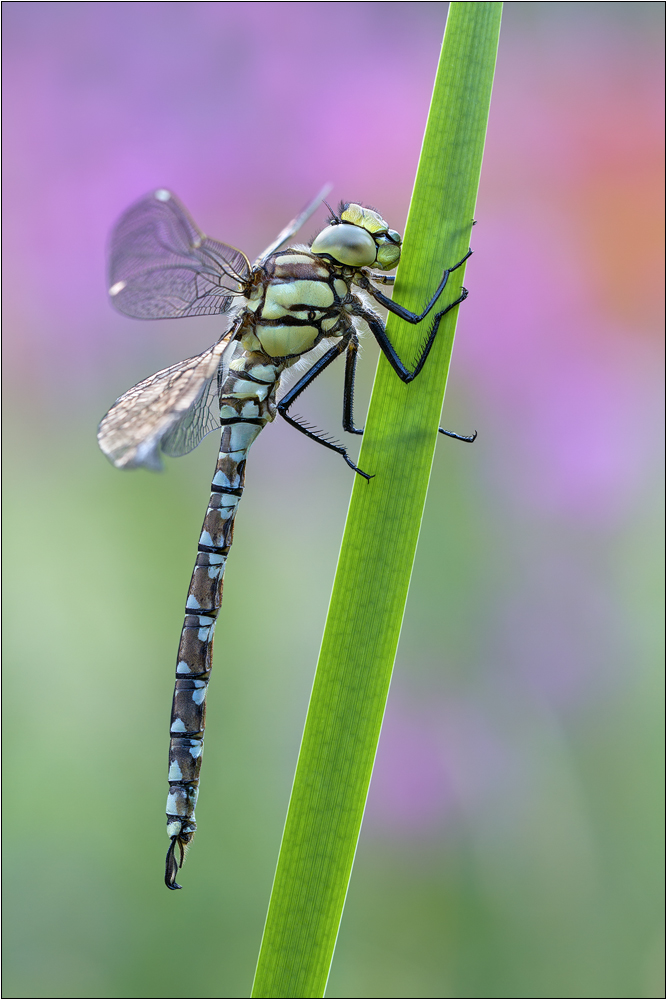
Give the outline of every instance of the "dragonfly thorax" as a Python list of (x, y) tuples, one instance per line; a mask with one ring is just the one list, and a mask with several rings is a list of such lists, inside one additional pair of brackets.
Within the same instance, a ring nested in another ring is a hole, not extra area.
[(289, 249), (274, 254), (258, 272), (255, 283), (249, 291), (247, 308), (244, 319), (242, 336), (252, 333), (263, 352), (271, 358), (295, 358), (310, 351), (324, 338), (340, 336), (350, 325), (343, 306), (349, 296), (353, 271), (333, 264), (306, 250)]

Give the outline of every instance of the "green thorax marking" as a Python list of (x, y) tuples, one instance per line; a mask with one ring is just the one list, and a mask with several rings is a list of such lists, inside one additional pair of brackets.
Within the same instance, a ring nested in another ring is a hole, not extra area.
[(255, 282), (248, 295), (248, 304), (241, 341), (246, 341), (251, 349), (256, 349), (252, 336), (256, 339), (258, 348), (271, 358), (284, 358), (297, 357), (313, 349), (323, 337), (340, 337), (348, 329), (349, 321), (343, 310), (343, 303), (349, 294), (353, 273), (351, 269), (334, 265), (304, 250), (287, 250), (274, 254), (258, 272)]

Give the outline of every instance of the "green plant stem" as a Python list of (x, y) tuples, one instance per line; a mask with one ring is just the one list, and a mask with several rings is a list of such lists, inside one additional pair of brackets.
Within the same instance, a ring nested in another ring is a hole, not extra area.
[[(458, 311), (454, 308), (443, 320), (432, 352), (421, 375), (409, 386), (400, 382), (382, 355), (379, 362), (358, 466), (375, 475), (369, 484), (357, 476), (353, 490), (270, 903), (252, 996), (280, 998), (323, 997), (350, 877), (392, 673), (434, 453)], [(497, 49), (502, 3), (453, 2), (450, 9), (394, 293), (397, 302), (420, 311), (446, 268), (461, 260), (468, 248), (479, 180)], [(430, 327), (430, 319), (416, 328), (390, 314), (386, 328), (401, 357), (411, 362)], [(439, 304), (440, 309), (459, 295), (464, 267), (454, 272)]]

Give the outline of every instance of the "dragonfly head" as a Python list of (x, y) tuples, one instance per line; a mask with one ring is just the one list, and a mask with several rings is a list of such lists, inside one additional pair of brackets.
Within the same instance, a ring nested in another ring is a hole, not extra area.
[(383, 270), (390, 270), (397, 266), (401, 251), (401, 237), (397, 232), (389, 229), (387, 224), (377, 212), (354, 203), (341, 203), (338, 215), (333, 214), (330, 224), (316, 237), (311, 246), (313, 254), (329, 256), (339, 263), (353, 267), (376, 266)]

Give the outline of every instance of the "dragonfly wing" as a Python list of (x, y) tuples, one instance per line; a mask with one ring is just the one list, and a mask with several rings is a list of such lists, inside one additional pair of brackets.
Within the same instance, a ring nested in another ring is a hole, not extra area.
[(118, 221), (112, 232), (109, 253), (109, 292), (113, 303), (120, 312), (136, 318), (151, 319), (217, 314), (227, 311), (250, 275), (250, 263), (242, 252), (230, 246), (207, 237), (199, 230), (177, 198), (167, 190), (159, 189), (144, 197), (128, 209)]
[(220, 384), (226, 373), (225, 368), (221, 365), (205, 384), (197, 400), (186, 410), (175, 424), (161, 439), (161, 451), (172, 457), (180, 457), (195, 449), (208, 434), (220, 427), (220, 413), (219, 390)]
[(327, 182), (323, 187), (309, 204), (305, 206), (299, 214), (292, 219), (276, 238), (262, 253), (255, 262), (255, 266), (261, 265), (265, 260), (296, 233), (305, 223), (316, 210), (332, 189), (332, 185)]
[(124, 469), (143, 467), (157, 471), (163, 468), (159, 453), (161, 449), (172, 455), (180, 455), (194, 448), (205, 435), (216, 426), (210, 405), (217, 396), (218, 378), (221, 372), (223, 377), (237, 343), (228, 341), (231, 333), (201, 354), (187, 359), (160, 371), (139, 383), (119, 398), (101, 421), (98, 431), (98, 442), (103, 452), (116, 467)]

